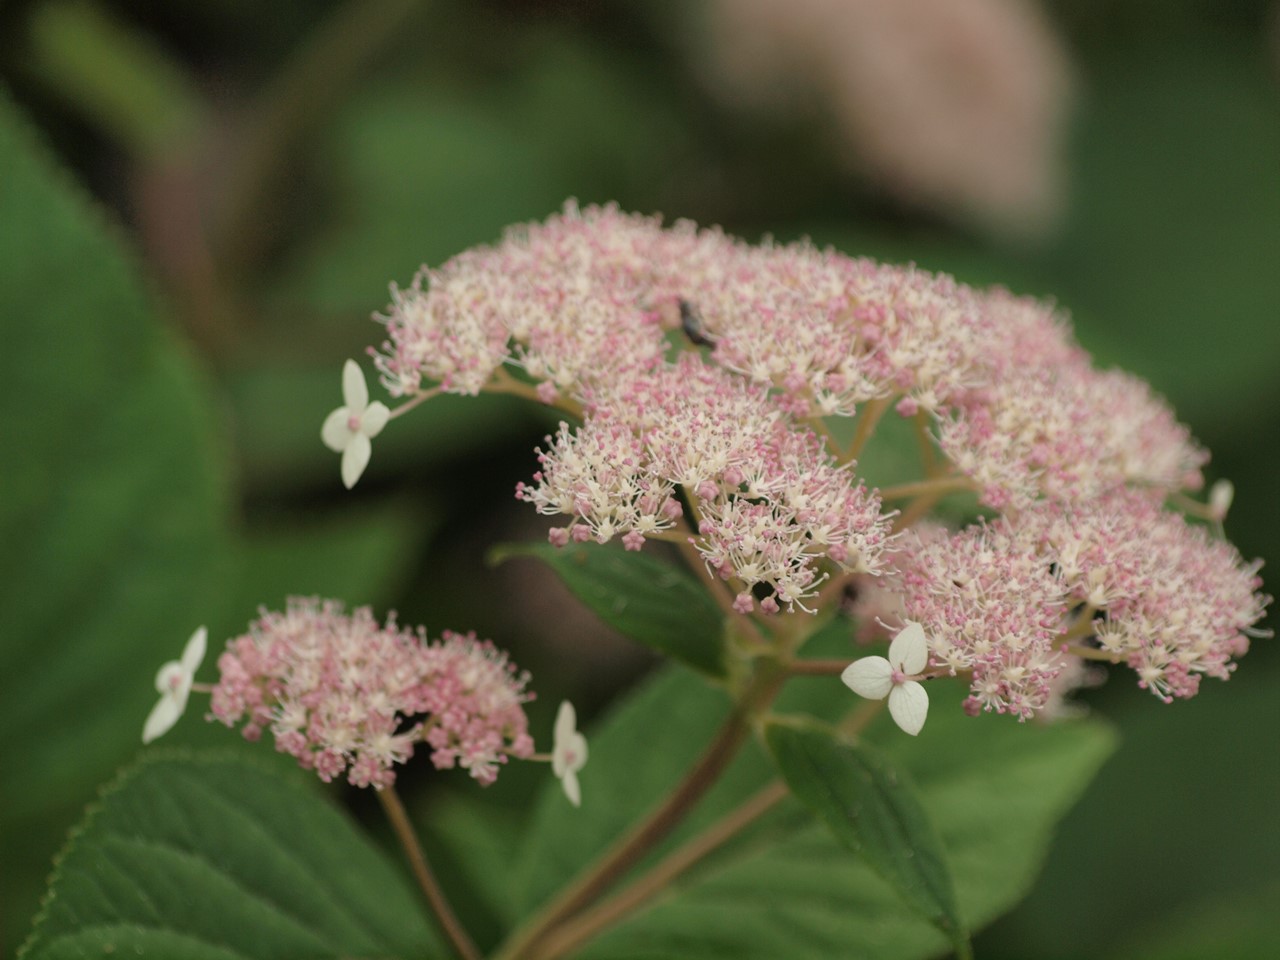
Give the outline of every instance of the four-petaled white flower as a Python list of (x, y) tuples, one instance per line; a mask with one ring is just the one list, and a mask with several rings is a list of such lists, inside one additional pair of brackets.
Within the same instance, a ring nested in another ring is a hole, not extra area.
[(553, 773), (561, 780), (566, 796), (575, 807), (580, 806), (581, 798), (577, 772), (582, 769), (589, 757), (585, 737), (576, 729), (576, 716), (574, 708), (568, 701), (563, 701), (559, 708), (554, 729), (552, 759)]
[(915, 679), (928, 665), (928, 649), (925, 634), (920, 624), (909, 621), (891, 643), (887, 658), (876, 656), (862, 658), (849, 665), (842, 673), (842, 681), (858, 695), (871, 699), (883, 699), (887, 695), (890, 714), (899, 727), (910, 735), (917, 735), (925, 722), (928, 708), (928, 696), (923, 686)]
[(173, 727), (184, 711), (193, 682), (195, 672), (205, 657), (207, 642), (207, 629), (202, 626), (193, 633), (185, 647), (180, 660), (168, 662), (161, 666), (156, 677), (156, 689), (162, 696), (147, 718), (142, 735), (143, 744), (147, 744), (164, 734)]
[(390, 410), (382, 402), (369, 403), (369, 393), (362, 371), (355, 361), (347, 360), (344, 366), (342, 382), (345, 405), (334, 410), (323, 423), (321, 437), (327, 447), (342, 454), (341, 471), (343, 483), (348, 490), (353, 487), (365, 469), (371, 457), (371, 439), (381, 432), (390, 418)]

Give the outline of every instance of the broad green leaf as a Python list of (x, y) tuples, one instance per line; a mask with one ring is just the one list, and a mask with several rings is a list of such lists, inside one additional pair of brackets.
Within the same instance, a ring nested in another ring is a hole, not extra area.
[[(1266, 644), (1258, 644), (1227, 684), (1206, 682), (1196, 698), (1166, 706), (1148, 701), (1129, 674), (1112, 673), (1105, 703), (1125, 735), (1114, 758), (1091, 785), (1084, 803), (1063, 822), (1042, 882), (1020, 908), (991, 931), (988, 948), (1018, 954), (1020, 944), (1036, 943), (1038, 955), (1050, 960), (1106, 956), (1121, 942), (1139, 943), (1139, 932), (1156, 934), (1203, 910), (1208, 896), (1242, 905), (1276, 880), (1276, 863), (1280, 861), (1280, 836), (1273, 807), (1258, 798), (1280, 796), (1280, 760), (1270, 746), (1280, 718), (1274, 657), (1268, 664)], [(1099, 919), (1083, 928), (1060, 914), (1060, 904), (1069, 897), (1081, 915)], [(1154, 864), (1135, 886), (1132, 876), (1138, 864)], [(1231, 956), (1208, 951), (1206, 957)], [(1280, 908), (1275, 898), (1272, 915)]]
[(0, 366), (5, 402), (0, 409), (0, 449), (6, 450), (0, 504), (0, 573), (7, 599), (0, 611), (0, 752), (6, 760), (0, 767), (0, 903), (14, 915), (0, 926), (16, 931), (34, 909), (50, 858), (70, 822), (98, 784), (139, 747), (141, 725), (156, 696), (152, 683), (158, 665), (176, 655), (220, 589), (223, 575), (224, 480), (215, 449), (207, 386), (193, 364), (158, 324), (144, 282), (102, 216), (49, 157), (6, 96), (0, 91), (0, 314), (5, 328)]
[(830, 732), (813, 725), (799, 726), (780, 722), (768, 725), (764, 737), (792, 794), (819, 817), (841, 844), (862, 857), (910, 903), (948, 936), (962, 953), (967, 952), (967, 934), (958, 914), (953, 883), (945, 851), (910, 779), (873, 748), (842, 743)]
[(271, 774), (257, 765), (217, 756), (155, 755), (121, 775), (72, 836), (59, 861), (48, 899), (21, 954), (24, 960), (48, 960), (97, 955), (284, 960), (288, 958), (441, 956), (408, 881), (326, 801), (294, 781)]
[[(524, 823), (519, 805), (491, 803), (488, 797), (477, 797), (474, 785), (469, 783), (459, 788), (426, 792), (417, 807), (423, 845), (437, 874), (447, 879), (450, 901), (463, 923), (474, 935), (481, 949), (494, 945), (519, 917), (509, 888), (498, 889), (490, 882), (491, 878), (510, 875), (523, 839)], [(552, 776), (548, 768), (543, 775)]]
[[(905, 960), (942, 954), (948, 942), (864, 862), (855, 859), (794, 801), (784, 801), (776, 811), (677, 883), (678, 896), (662, 897), (584, 950), (584, 957), (636, 958), (676, 956), (766, 958), (872, 957)], [(1113, 747), (1109, 729), (1094, 721), (1045, 726), (1016, 724), (1004, 718), (967, 718), (960, 709), (960, 696), (937, 690), (927, 731), (918, 738), (906, 737), (884, 718), (866, 734), (916, 779), (923, 803), (949, 853), (961, 916), (973, 930), (1008, 909), (1030, 890), (1055, 826)], [(516, 897), (527, 913), (590, 862), (676, 783), (728, 712), (728, 701), (687, 672), (668, 668), (643, 685), (597, 729), (587, 729), (592, 758), (582, 773), (583, 805), (572, 809), (551, 783), (544, 790), (528, 832), (521, 870), (515, 875)], [(659, 854), (709, 826), (775, 777), (773, 765), (752, 742)], [(778, 706), (791, 712), (808, 707), (819, 716), (834, 718), (856, 704), (837, 678), (799, 678), (788, 685)], [(836, 622), (805, 649), (814, 656), (837, 656), (848, 647), (847, 625)], [(510, 876), (490, 877), (495, 892), (509, 889)]]
[(724, 676), (724, 617), (704, 585), (676, 566), (645, 554), (596, 544), (572, 544), (560, 549), (548, 543), (505, 545), (490, 553), (494, 563), (521, 556), (534, 557), (548, 564), (576, 597), (608, 624), (635, 641), (711, 675)]
[[(729, 699), (686, 670), (670, 669), (656, 674), (613, 708), (602, 724), (586, 730), (591, 758), (579, 775), (583, 793), (582, 809), (571, 808), (556, 784), (548, 784), (538, 802), (525, 843), (519, 869), (500, 878), (504, 895), (513, 897), (522, 912), (548, 899), (563, 882), (580, 870), (622, 833), (641, 813), (653, 807), (681, 777), (729, 714)], [(702, 829), (776, 775), (773, 763), (749, 743), (711, 791), (662, 850)], [(852, 694), (834, 678), (804, 678), (791, 682), (777, 701), (781, 710), (809, 710), (833, 716), (851, 704)], [(825, 626), (805, 647), (805, 654), (817, 658), (852, 654), (849, 622), (839, 617)]]

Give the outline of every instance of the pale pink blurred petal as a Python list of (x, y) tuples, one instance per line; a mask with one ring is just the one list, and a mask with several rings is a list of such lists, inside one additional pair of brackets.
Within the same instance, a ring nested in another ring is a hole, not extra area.
[(1049, 229), (1060, 210), (1063, 189), (1062, 148), (1072, 83), (1067, 54), (1039, 6), (1030, 0), (788, 0), (710, 0), (714, 38), (706, 59), (717, 69), (726, 94), (761, 106), (806, 92), (817, 96), (837, 128), (849, 163), (906, 202), (969, 221), (999, 234), (1032, 235)]

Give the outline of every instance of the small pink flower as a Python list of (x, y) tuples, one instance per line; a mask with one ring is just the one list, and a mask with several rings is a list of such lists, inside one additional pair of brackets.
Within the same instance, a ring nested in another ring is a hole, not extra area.
[(915, 679), (928, 664), (928, 647), (923, 629), (919, 623), (908, 622), (907, 626), (899, 632), (890, 645), (888, 658), (876, 656), (862, 658), (849, 665), (842, 674), (841, 680), (854, 692), (869, 699), (888, 699), (889, 711), (895, 722), (903, 731), (913, 736), (917, 735), (923, 727), (928, 712), (928, 696), (923, 686)]

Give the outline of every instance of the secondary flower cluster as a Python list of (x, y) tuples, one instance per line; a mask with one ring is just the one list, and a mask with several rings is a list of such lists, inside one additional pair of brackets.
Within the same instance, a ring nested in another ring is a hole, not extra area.
[(763, 609), (776, 612), (781, 604), (803, 604), (822, 580), (817, 563), (825, 557), (847, 571), (879, 572), (889, 531), (879, 500), (855, 479), (850, 466), (839, 467), (816, 434), (791, 422), (766, 391), (688, 352), (675, 361), (583, 391), (592, 413), (576, 433), (563, 426), (550, 449), (540, 452), (536, 486), (518, 485), (517, 495), (545, 513), (569, 515), (569, 524), (552, 533), (552, 541), (563, 544), (571, 538), (605, 542), (619, 533), (628, 549), (639, 549), (647, 536), (672, 526), (684, 513), (674, 493), (679, 487), (698, 521), (694, 543), (711, 571), (738, 584), (737, 609), (747, 613), (754, 607), (753, 588), (767, 586)]
[(975, 481), (986, 504), (997, 509), (1023, 508), (1040, 499), (1082, 503), (1130, 484), (1147, 490), (1154, 498), (1182, 489), (1196, 490), (1204, 483), (1200, 470), (1209, 457), (1145, 382), (1122, 371), (1095, 371), (1086, 352), (1072, 342), (1066, 321), (1041, 304), (997, 290), (984, 296), (984, 306), (994, 323), (982, 385), (963, 395), (939, 423), (939, 445), (958, 469)]
[[(1128, 663), (1161, 699), (1192, 695), (1201, 676), (1227, 677), (1265, 608), (1257, 567), (1165, 505), (1202, 486), (1207, 454), (1145, 383), (1120, 371), (1097, 370), (1056, 308), (1000, 290), (976, 290), (945, 276), (817, 249), (808, 243), (752, 245), (684, 221), (664, 229), (657, 219), (571, 205), (544, 223), (512, 228), (498, 245), (473, 249), (419, 275), (380, 318), (389, 336), (373, 359), (389, 392), (415, 403), (438, 391), (473, 395), (487, 388), (524, 393), (573, 414), (538, 454), (539, 470), (516, 496), (565, 521), (549, 533), (553, 543), (618, 540), (634, 551), (652, 537), (688, 540), (714, 575), (728, 582), (735, 611), (751, 615), (810, 607), (827, 579), (858, 575), (891, 600), (898, 624), (919, 624), (928, 657), (920, 666), (914, 627), (906, 677), (964, 674), (972, 685), (969, 707), (1027, 717), (1047, 708), (1079, 669), (1075, 656)], [(860, 480), (857, 461), (882, 415), (915, 420), (925, 477), (902, 516), (883, 510), (881, 494)], [(386, 421), (349, 382), (346, 407), (332, 415), (325, 440), (363, 466), (367, 440)], [(967, 489), (996, 517), (957, 532), (934, 528), (904, 532), (943, 491)], [(1225, 506), (1218, 496), (1199, 512), (1220, 523)]]
[(294, 598), (283, 612), (265, 611), (245, 635), (231, 640), (217, 661), (221, 676), (212, 691), (211, 714), (229, 727), (244, 721), (243, 736), (254, 741), (269, 729), (278, 748), (327, 781), (345, 773), (354, 786), (385, 786), (394, 781), (394, 765), (407, 761), (420, 741), (428, 745), (436, 768), (462, 767), (481, 783), (491, 783), (508, 755), (523, 758), (534, 753), (523, 705), (531, 696), (524, 691), (528, 680), (490, 642), (446, 631), (439, 641), (428, 641), (424, 631), (400, 628), (392, 617), (381, 627), (367, 607), (346, 614), (338, 602)]
[(901, 541), (894, 573), (883, 580), (877, 602), (926, 632), (933, 675), (966, 673), (972, 684), (966, 710), (1009, 713), (1024, 719), (1055, 705), (1066, 682), (1080, 679), (1080, 657), (1128, 664), (1138, 675), (1139, 685), (1166, 702), (1195, 695), (1203, 675), (1226, 680), (1247, 648), (1268, 601), (1260, 592), (1259, 562), (1244, 564), (1234, 548), (1137, 490), (1120, 489), (1089, 503), (1042, 502), (1016, 516), (974, 525), (954, 534), (933, 525), (915, 529)]
[(244, 719), (243, 736), (256, 741), (269, 728), (280, 751), (289, 753), (327, 782), (346, 771), (352, 785), (382, 787), (393, 784), (395, 764), (408, 761), (417, 743), (427, 742), (436, 768), (462, 767), (484, 786), (492, 782), (508, 757), (549, 761), (574, 807), (582, 802), (577, 774), (585, 765), (589, 751), (571, 703), (561, 702), (555, 723), (551, 755), (535, 756), (522, 704), (533, 698), (524, 689), (528, 681), (491, 642), (445, 630), (440, 641), (427, 642), (424, 630), (398, 629), (392, 616), (381, 628), (366, 607), (347, 615), (338, 601), (291, 598), (284, 613), (264, 611), (246, 635), (232, 639), (218, 661), (221, 678), (212, 688), (193, 682), (207, 650), (207, 628), (196, 629), (179, 659), (163, 664), (157, 674), (156, 689), (162, 695), (144, 723), (143, 744), (150, 743), (176, 725), (193, 690), (212, 693), (212, 715), (230, 727)]
[(1252, 627), (1262, 617), (1268, 598), (1261, 595), (1260, 560), (1245, 565), (1232, 545), (1209, 535), (1206, 527), (1189, 525), (1181, 516), (1162, 509), (1158, 503), (1132, 491), (1120, 491), (1088, 504), (1044, 507), (1026, 519), (1028, 528), (1039, 537), (1043, 550), (1057, 565), (1068, 603), (1076, 609), (1076, 619), (1092, 619), (1090, 630), (1102, 652), (1128, 664), (1138, 675), (1140, 685), (1166, 701), (1195, 695), (1202, 675), (1226, 680), (1235, 667), (1233, 660), (1248, 651), (1249, 637), (1262, 635)]

